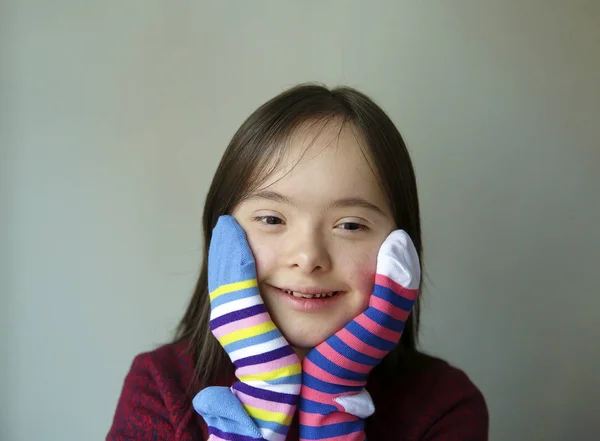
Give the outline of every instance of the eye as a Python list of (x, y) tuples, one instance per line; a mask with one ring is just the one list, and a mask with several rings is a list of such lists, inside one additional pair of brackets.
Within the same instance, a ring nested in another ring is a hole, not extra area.
[(368, 230), (368, 227), (362, 224), (355, 222), (345, 222), (337, 225), (342, 228), (339, 228), (345, 230), (350, 231), (364, 231)]
[(254, 220), (267, 225), (278, 225), (283, 223), (283, 221), (280, 217), (269, 215), (271, 216), (259, 216), (254, 218)]

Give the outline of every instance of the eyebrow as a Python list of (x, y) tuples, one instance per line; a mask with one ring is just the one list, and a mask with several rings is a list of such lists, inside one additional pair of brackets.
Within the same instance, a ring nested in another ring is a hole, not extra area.
[[(375, 212), (383, 216), (387, 216), (385, 212), (381, 208), (362, 198), (354, 197), (346, 198), (335, 200), (328, 205), (327, 209), (351, 207), (361, 207)], [(297, 208), (297, 204), (291, 199), (279, 193), (265, 190), (254, 193), (248, 196), (245, 200), (254, 199), (264, 199), (286, 204)]]

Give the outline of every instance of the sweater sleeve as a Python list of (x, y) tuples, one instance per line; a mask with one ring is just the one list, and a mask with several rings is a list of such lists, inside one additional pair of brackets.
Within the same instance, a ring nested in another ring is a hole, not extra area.
[(488, 409), (484, 397), (478, 388), (474, 386), (462, 371), (456, 370), (451, 375), (440, 378), (436, 386), (440, 399), (437, 403), (437, 416), (424, 434), (422, 441), (488, 441), (489, 419)]
[(111, 427), (105, 441), (191, 441), (204, 439), (200, 436), (193, 436), (188, 427), (193, 413), (191, 404), (187, 410), (173, 399), (174, 394), (170, 393), (169, 376), (164, 374), (155, 364), (149, 354), (141, 354), (136, 357), (126, 378)]

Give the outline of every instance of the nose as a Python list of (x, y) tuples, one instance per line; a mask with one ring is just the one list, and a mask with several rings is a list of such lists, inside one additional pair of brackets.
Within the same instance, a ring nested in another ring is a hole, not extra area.
[(331, 257), (328, 248), (326, 239), (315, 229), (307, 229), (304, 231), (294, 231), (288, 239), (288, 243), (286, 255), (286, 263), (288, 267), (299, 270), (305, 273), (310, 274), (316, 272), (325, 272), (331, 269)]

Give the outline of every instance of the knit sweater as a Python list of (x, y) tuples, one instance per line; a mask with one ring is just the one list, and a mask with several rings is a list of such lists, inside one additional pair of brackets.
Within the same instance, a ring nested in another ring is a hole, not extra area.
[[(437, 358), (424, 356), (422, 365), (414, 375), (391, 384), (378, 384), (377, 378), (369, 378), (367, 389), (373, 397), (376, 413), (366, 421), (366, 434), (369, 441), (486, 441), (488, 436), (488, 413), (485, 398), (464, 372)], [(105, 440), (110, 441), (200, 441), (209, 438), (204, 420), (192, 408), (192, 399), (202, 386), (190, 388), (193, 376), (193, 364), (184, 342), (163, 346), (153, 351), (141, 354), (136, 357), (125, 380), (112, 425)], [(293, 441), (298, 439), (298, 423), (295, 417), (286, 440)], [(222, 378), (218, 385), (229, 387), (232, 383), (232, 378)]]

